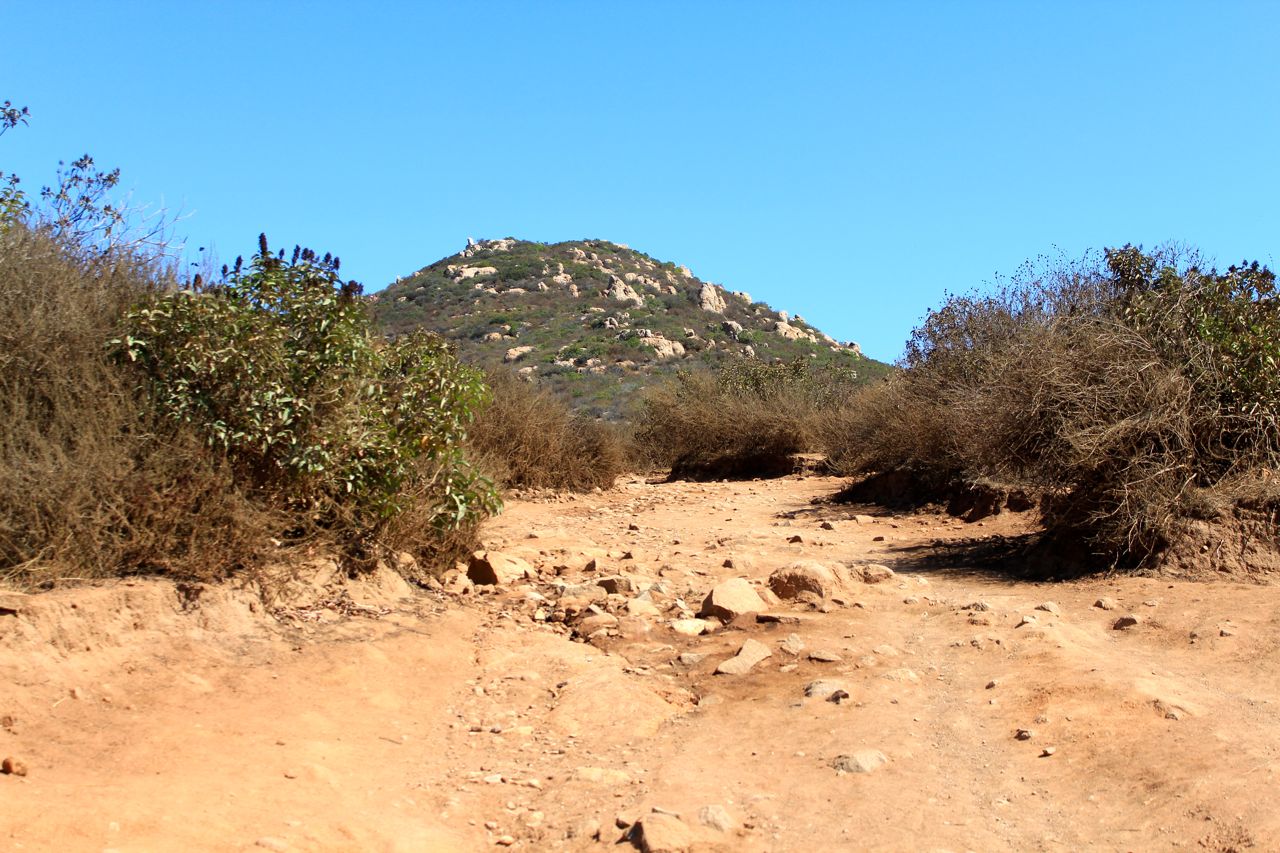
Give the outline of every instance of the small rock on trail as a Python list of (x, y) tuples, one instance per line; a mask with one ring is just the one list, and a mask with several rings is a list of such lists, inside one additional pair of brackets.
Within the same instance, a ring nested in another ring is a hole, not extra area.
[(873, 749), (863, 749), (848, 755), (840, 755), (831, 761), (831, 766), (839, 774), (870, 773), (884, 767), (888, 762), (888, 758), (883, 752)]
[(753, 639), (749, 639), (744, 642), (737, 655), (721, 663), (715, 670), (716, 674), (741, 675), (751, 670), (754, 666), (772, 655), (770, 648), (760, 642)]

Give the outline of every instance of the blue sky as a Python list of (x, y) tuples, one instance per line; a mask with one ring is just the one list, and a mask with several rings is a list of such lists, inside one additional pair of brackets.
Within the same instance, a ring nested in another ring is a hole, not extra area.
[(32, 108), (31, 124), (0, 139), (0, 168), (18, 172), (30, 190), (51, 179), (56, 162), (90, 151), (102, 166), (119, 166), (134, 200), (188, 213), (179, 227), (191, 247), (212, 245), (224, 259), (252, 252), (259, 230), (279, 245), (300, 243), (343, 256), (345, 271), (373, 290), (461, 248), (467, 236), (560, 240), (599, 236), (690, 266), (700, 276), (801, 315), (838, 338), (860, 341), (869, 355), (894, 360), (917, 321), (949, 291), (966, 290), (1056, 247), (1072, 255), (1107, 245), (1185, 240), (1225, 264), (1246, 257), (1272, 262), (1280, 229), (1280, 71), (1275, 59), (1279, 3), (910, 3), (594, 2), (458, 3), (0, 2), (0, 97)]

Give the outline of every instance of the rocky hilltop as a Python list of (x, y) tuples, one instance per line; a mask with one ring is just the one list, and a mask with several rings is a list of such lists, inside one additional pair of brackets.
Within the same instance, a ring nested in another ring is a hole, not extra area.
[(856, 342), (838, 342), (800, 317), (753, 300), (750, 295), (699, 279), (686, 267), (658, 260), (623, 245), (597, 239), (546, 244), (507, 238), (467, 242), (465, 249), (398, 280), (373, 298), (375, 315), (384, 329), (394, 335), (416, 328), (430, 329), (456, 343), (463, 358), (487, 366), (504, 364), (569, 395), (579, 408), (616, 415), (642, 386), (681, 367), (711, 365), (731, 355), (772, 361), (802, 358), (853, 370), (867, 381), (883, 374), (888, 366), (863, 356)]

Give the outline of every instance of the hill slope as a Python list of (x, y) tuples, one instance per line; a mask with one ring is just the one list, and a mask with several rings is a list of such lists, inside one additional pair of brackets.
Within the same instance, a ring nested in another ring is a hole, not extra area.
[(689, 270), (608, 241), (588, 240), (546, 244), (510, 239), (469, 241), (466, 249), (401, 279), (373, 298), (375, 318), (390, 335), (423, 327), (454, 341), (465, 360), (487, 366), (506, 364), (567, 394), (579, 408), (616, 416), (638, 389), (662, 375), (736, 355), (787, 361), (798, 358), (851, 370), (866, 381), (885, 374), (888, 366), (864, 357), (855, 343), (840, 344), (801, 319), (694, 276)]

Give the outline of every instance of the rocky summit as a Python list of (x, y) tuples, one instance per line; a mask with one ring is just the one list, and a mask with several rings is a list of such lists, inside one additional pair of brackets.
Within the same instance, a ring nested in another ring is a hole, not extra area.
[(455, 343), (463, 359), (485, 366), (503, 365), (566, 394), (578, 408), (601, 414), (618, 414), (641, 387), (682, 367), (710, 366), (729, 356), (746, 356), (768, 361), (802, 359), (851, 371), (866, 382), (886, 373), (888, 366), (863, 356), (857, 343), (834, 340), (797, 315), (776, 310), (744, 293), (698, 278), (687, 267), (657, 260), (627, 246), (597, 239), (546, 244), (506, 238), (468, 242), (463, 250), (400, 279), (372, 298), (374, 314), (381, 326), (393, 335), (424, 327)]

